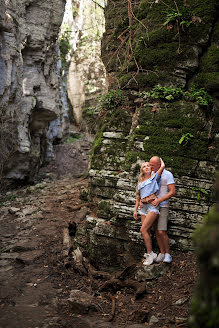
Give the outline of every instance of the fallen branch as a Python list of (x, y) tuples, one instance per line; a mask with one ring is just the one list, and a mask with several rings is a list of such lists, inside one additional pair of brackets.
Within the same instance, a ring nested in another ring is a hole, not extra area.
[(75, 211), (81, 209), (83, 207), (88, 207), (89, 205), (89, 203), (84, 203), (74, 206), (67, 206), (68, 209), (72, 211)]
[(136, 291), (135, 294), (135, 299), (136, 299), (142, 296), (146, 293), (146, 283), (144, 282), (141, 283), (137, 281), (131, 279), (121, 280), (116, 278), (112, 278), (104, 283), (100, 288), (99, 291), (106, 291), (110, 289), (114, 292), (126, 287), (129, 288), (133, 289)]
[(116, 309), (116, 305), (115, 296), (114, 298), (111, 294), (109, 295), (112, 301), (112, 307), (111, 318), (110, 316), (109, 321), (112, 321), (114, 318)]

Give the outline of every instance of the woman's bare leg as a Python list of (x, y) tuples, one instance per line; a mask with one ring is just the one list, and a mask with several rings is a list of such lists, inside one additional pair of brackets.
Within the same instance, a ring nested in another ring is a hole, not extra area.
[(144, 240), (145, 245), (147, 250), (147, 254), (150, 254), (152, 251), (152, 246), (150, 232), (150, 227), (151, 227), (153, 223), (156, 219), (158, 215), (157, 213), (153, 212), (147, 212), (149, 213), (145, 216), (141, 216), (142, 225), (141, 230), (140, 230)]

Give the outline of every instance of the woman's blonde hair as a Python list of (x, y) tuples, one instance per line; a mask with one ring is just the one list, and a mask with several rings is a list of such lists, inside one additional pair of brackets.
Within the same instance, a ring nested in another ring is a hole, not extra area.
[(142, 170), (142, 169), (145, 164), (146, 163), (150, 163), (148, 162), (143, 162), (141, 166), (140, 171), (138, 178), (138, 182), (136, 188), (136, 196), (139, 200), (140, 199), (140, 195), (138, 189), (138, 184), (142, 182), (144, 179), (144, 174)]
[(148, 162), (143, 162), (141, 166), (139, 175), (138, 180), (138, 184), (144, 180), (144, 174), (142, 170), (144, 165), (146, 164), (144, 163), (150, 163)]

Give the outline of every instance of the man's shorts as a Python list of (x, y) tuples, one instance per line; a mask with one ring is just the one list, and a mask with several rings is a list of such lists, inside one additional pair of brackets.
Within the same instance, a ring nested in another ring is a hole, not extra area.
[(149, 203), (145, 204), (144, 203), (142, 208), (139, 208), (138, 213), (141, 215), (147, 215), (149, 211), (150, 212), (154, 212), (158, 214), (160, 213), (158, 208), (153, 206)]
[(167, 207), (160, 207), (160, 214), (155, 223), (155, 228), (158, 230), (168, 231), (167, 230), (168, 216), (169, 212), (169, 208)]

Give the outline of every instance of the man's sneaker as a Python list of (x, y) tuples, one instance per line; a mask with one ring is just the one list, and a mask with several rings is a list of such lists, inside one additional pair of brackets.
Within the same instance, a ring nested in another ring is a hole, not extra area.
[(152, 264), (154, 260), (153, 261), (153, 256), (150, 254), (146, 254), (146, 258), (143, 262), (143, 265), (151, 265)]
[(144, 255), (144, 259), (145, 257), (147, 260), (148, 255), (151, 255), (153, 258), (153, 262), (155, 262), (157, 257), (157, 254), (152, 251), (150, 254), (144, 253), (143, 257)]
[(163, 261), (165, 257), (165, 254), (159, 253), (159, 254), (155, 260), (156, 263), (159, 263)]
[(172, 262), (172, 258), (170, 254), (166, 253), (165, 252), (165, 256), (163, 262), (167, 263), (171, 263)]

